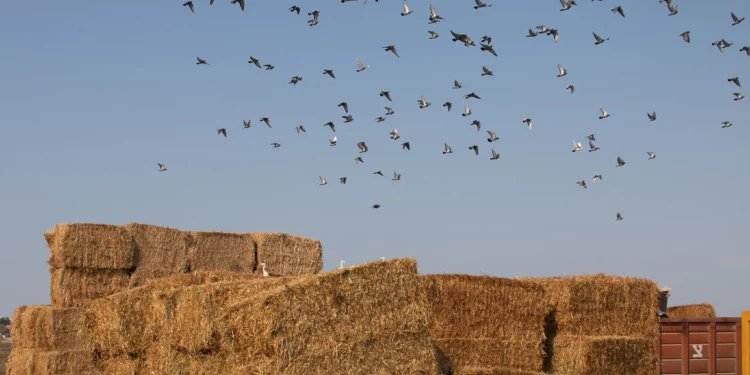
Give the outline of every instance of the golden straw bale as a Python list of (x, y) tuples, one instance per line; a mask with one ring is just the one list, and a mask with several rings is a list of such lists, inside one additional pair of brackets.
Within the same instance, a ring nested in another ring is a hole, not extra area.
[(80, 350), (85, 349), (90, 337), (90, 332), (84, 324), (84, 312), (82, 308), (61, 308), (52, 306), (41, 305), (37, 306), (21, 306), (15, 309), (12, 328), (13, 341), (16, 348), (31, 348), (50, 351), (59, 350)]
[(222, 351), (235, 353), (256, 369), (262, 369), (267, 373), (292, 375), (333, 373), (340, 374), (438, 374), (437, 350), (426, 332), (429, 314), (426, 308), (426, 299), (418, 278), (416, 263), (413, 259), (396, 259), (391, 261), (369, 263), (320, 275), (301, 277), (281, 287), (260, 294), (229, 309), (219, 324)]
[(237, 272), (251, 273), (255, 271), (256, 246), (253, 240), (250, 236), (234, 233), (212, 232), (190, 232), (191, 237), (190, 256), (190, 270), (232, 271)]
[(190, 286), (227, 281), (236, 281), (255, 280), (263, 277), (258, 274), (239, 273), (226, 271), (195, 271), (190, 273), (173, 275), (165, 278), (149, 280), (144, 285), (152, 285), (157, 287), (156, 290), (167, 290)]
[(6, 371), (5, 370), (5, 365), (7, 361), (12, 348), (12, 344), (10, 340), (4, 340), (0, 339), (0, 375), (5, 375)]
[(92, 352), (82, 350), (74, 351), (44, 351), (36, 349), (29, 349), (15, 348), (11, 353), (6, 366), (6, 375), (37, 375), (44, 374), (67, 375), (93, 375), (98, 374), (94, 366), (94, 356)]
[(131, 286), (138, 286), (150, 279), (161, 278), (176, 274), (189, 272), (189, 249), (190, 239), (188, 234), (180, 230), (152, 225), (130, 223), (124, 226), (131, 235), (135, 244), (135, 262), (136, 269), (131, 278)]
[(582, 276), (520, 279), (537, 283), (544, 287), (546, 299), (552, 307), (558, 335), (625, 336), (643, 337), (655, 339), (659, 325), (658, 287), (650, 280), (630, 277), (608, 276), (598, 274)]
[(180, 375), (184, 374), (197, 375), (243, 374), (251, 374), (248, 372), (239, 372), (233, 371), (226, 366), (228, 356), (223, 355), (197, 354), (193, 355), (178, 351), (172, 350), (164, 346), (159, 346), (148, 350), (142, 357), (138, 359), (139, 369), (138, 374), (157, 374)]
[(429, 328), (431, 336), (437, 338), (486, 338), (540, 341), (545, 337), (545, 317), (548, 313), (548, 308), (544, 298), (544, 290), (538, 285), (533, 283), (504, 278), (462, 275), (428, 275), (420, 277), (429, 299), (429, 305), (434, 318)]
[(108, 358), (96, 361), (96, 368), (99, 374), (114, 375), (140, 375), (141, 373), (139, 370), (138, 362), (137, 360), (124, 357), (118, 357), (114, 358)]
[(655, 340), (648, 338), (622, 337), (611, 336), (558, 336), (555, 340), (552, 361), (553, 370), (555, 374), (598, 375), (653, 375), (658, 365), (656, 355)]
[(715, 308), (709, 304), (704, 303), (700, 304), (683, 305), (668, 307), (666, 314), (670, 317), (699, 318), (715, 318), (716, 316)]
[(48, 263), (52, 266), (58, 268), (66, 267), (73, 268), (122, 269), (131, 269), (134, 265), (135, 248), (131, 237), (122, 226), (98, 224), (75, 223), (77, 224), (56, 224), (52, 231), (48, 231), (44, 235), (51, 253)]
[(498, 367), (541, 372), (544, 360), (541, 340), (531, 341), (492, 339), (482, 339), (460, 338), (458, 339), (435, 339), (436, 344), (443, 357), (442, 370), (450, 372), (453, 368), (464, 367)]
[(130, 279), (129, 271), (113, 269), (85, 269), (63, 268), (52, 268), (50, 271), (50, 296), (52, 304), (56, 306), (65, 307), (81, 306), (86, 304), (93, 300), (110, 295), (123, 290), (127, 290)]
[[(268, 272), (279, 275), (288, 276), (296, 276), (314, 274), (319, 273), (323, 266), (322, 257), (322, 246), (320, 241), (310, 239), (281, 233), (249, 233), (248, 235), (256, 243), (258, 263), (266, 263)], [(260, 264), (258, 268), (260, 271)]]
[(454, 370), (452, 374), (455, 375), (545, 375), (544, 373), (538, 372), (518, 370), (494, 367), (490, 368), (480, 367), (461, 367)]

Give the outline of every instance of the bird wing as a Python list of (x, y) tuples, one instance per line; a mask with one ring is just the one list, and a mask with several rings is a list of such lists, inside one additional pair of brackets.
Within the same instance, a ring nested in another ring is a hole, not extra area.
[(430, 13), (432, 18), (437, 17), (437, 14), (432, 5), (430, 3)]
[(558, 65), (558, 69), (561, 75), (565, 72), (565, 69), (560, 65)]
[(464, 107), (464, 111), (467, 115), (468, 114), (470, 110), (469, 110), (468, 106), (465, 105)]
[(321, 176), (319, 176), (321, 183), (325, 183), (325, 179)]
[(496, 137), (495, 133), (491, 131), (487, 131), (489, 135), (491, 138), (495, 138)]
[(357, 61), (358, 68), (362, 69), (363, 67), (363, 66), (360, 60), (358, 59), (356, 59), (356, 63)]
[(601, 41), (603, 40), (594, 32), (592, 32), (593, 35), (596, 40), (600, 42)]
[(450, 151), (450, 146), (446, 143), (444, 143), (445, 152), (446, 151)]
[(607, 115), (607, 111), (602, 108), (600, 108), (600, 110), (603, 116), (606, 116)]
[(483, 70), (485, 73), (489, 73), (489, 70), (484, 66), (483, 65)]
[(409, 9), (406, 3), (404, 1), (403, 5), (404, 9), (404, 13), (409, 13)]
[(734, 22), (737, 22), (738, 20), (738, 19), (734, 13), (733, 12), (729, 12), (731, 13), (731, 16)]
[(565, 0), (560, 0), (561, 5), (564, 7), (566, 7), (567, 4), (566, 4)]

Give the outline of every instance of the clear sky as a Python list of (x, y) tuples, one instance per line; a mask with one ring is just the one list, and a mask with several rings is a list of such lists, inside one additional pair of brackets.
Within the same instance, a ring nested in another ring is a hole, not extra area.
[[(195, 0), (195, 15), (179, 1), (4, 1), (0, 6), (0, 233), (0, 315), (10, 315), (18, 304), (49, 304), (48, 250), (41, 234), (58, 222), (124, 223), (141, 222), (189, 230), (278, 231), (322, 240), (325, 271), (336, 267), (342, 258), (350, 265), (388, 257), (416, 257), (421, 273), (466, 273), (511, 277), (601, 273), (649, 278), (673, 289), (671, 304), (710, 302), (722, 316), (736, 316), (749, 307), (750, 260), (748, 223), (750, 176), (748, 99), (733, 102), (732, 92), (750, 93), (726, 80), (737, 75), (750, 88), (750, 58), (738, 50), (750, 42), (750, 20), (731, 27), (730, 11), (750, 18), (750, 2), (741, 0), (702, 2), (677, 0), (680, 12), (673, 17), (659, 1), (623, 2), (626, 19), (609, 12), (618, 2), (584, 0), (565, 13), (557, 0), (487, 1), (494, 6), (475, 10), (473, 0), (431, 0), (444, 21), (428, 26), (429, 2), (409, 1), (413, 14), (403, 18), (401, 1), (300, 1), (301, 15), (286, 10), (297, 1), (248, 1), (244, 12), (228, 0)], [(559, 44), (549, 36), (525, 37), (528, 29), (543, 24), (559, 30)], [(477, 47), (451, 42), (450, 30), (470, 35)], [(498, 58), (479, 50), (481, 35), (490, 35)], [(347, 101), (355, 121), (343, 125), (340, 101)], [(250, 55), (276, 67), (268, 72), (247, 63)], [(358, 141), (368, 142), (363, 164), (355, 164)], [(594, 132), (600, 150), (589, 154), (585, 136)], [(306, 22), (314, 7), (320, 11), (319, 25), (310, 28)], [(396, 112), (383, 123), (374, 122), (388, 104)], [(723, 38), (734, 44), (722, 53), (710, 43)], [(488, 144), (486, 130), (494, 130), (501, 140)], [(420, 111), (417, 101), (423, 94), (432, 105)], [(584, 144), (584, 152), (572, 153), (572, 139)], [(595, 46), (592, 31), (611, 40)], [(357, 74), (355, 58), (372, 67)], [(381, 48), (395, 43), (400, 59)], [(680, 32), (691, 30), (691, 44), (681, 41)], [(395, 126), (402, 138), (392, 141), (387, 133)], [(600, 106), (609, 111), (611, 118), (598, 120)], [(481, 77), (483, 65), (494, 71), (495, 77)], [(473, 115), (461, 117), (463, 103), (470, 105)], [(567, 68), (568, 76), (558, 79), (558, 63)], [(377, 94), (382, 90), (391, 91), (392, 104)], [(444, 141), (453, 147), (454, 154), (442, 155)], [(500, 160), (490, 161), (490, 146), (500, 153)], [(287, 83), (295, 74), (304, 78), (297, 86)], [(481, 132), (469, 125), (474, 118), (482, 122)], [(401, 150), (400, 141), (410, 141), (411, 151)], [(455, 104), (450, 114), (442, 105), (446, 100)], [(209, 65), (196, 65), (196, 55), (208, 60)], [(328, 186), (319, 186), (319, 174), (329, 179)], [(650, 122), (646, 114), (656, 110), (658, 120)], [(400, 181), (391, 181), (394, 169), (403, 175)], [(157, 162), (167, 165), (168, 172), (158, 173)], [(428, 30), (439, 32), (439, 38), (430, 41)], [(252, 129), (243, 129), (242, 120), (252, 120)], [(532, 117), (532, 131), (520, 121)], [(269, 116), (273, 129), (258, 121)], [(616, 169), (617, 155), (628, 164)], [(734, 126), (722, 130), (722, 121), (732, 121)], [(592, 183), (594, 174), (603, 174), (603, 181)], [(336, 80), (321, 72), (333, 68)], [(479, 144), (479, 157), (467, 147)], [(462, 98), (473, 91), (481, 100)], [(322, 124), (335, 122), (337, 133)], [(227, 127), (227, 139), (215, 132)], [(455, 78), (464, 88), (451, 89)], [(585, 178), (588, 190), (575, 184)], [(327, 145), (335, 134), (339, 145)], [(296, 134), (299, 123), (308, 131)], [(574, 83), (574, 95), (564, 90)]]

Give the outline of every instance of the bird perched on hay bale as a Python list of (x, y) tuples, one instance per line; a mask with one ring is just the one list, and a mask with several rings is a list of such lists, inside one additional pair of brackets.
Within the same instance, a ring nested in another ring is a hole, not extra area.
[(276, 274), (272, 274), (266, 271), (266, 263), (260, 263), (260, 264), (262, 268), (263, 277), (280, 277), (281, 275)]

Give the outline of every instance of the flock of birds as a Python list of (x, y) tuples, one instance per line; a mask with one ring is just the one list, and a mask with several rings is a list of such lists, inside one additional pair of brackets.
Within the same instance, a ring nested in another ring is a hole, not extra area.
[[(555, 44), (559, 42), (559, 30), (540, 25), (534, 29), (530, 28), (526, 37), (532, 38), (542, 35), (551, 36)], [(451, 31), (452, 42), (461, 42), (467, 47), (477, 46), (475, 42), (466, 34)], [(480, 50), (497, 56), (492, 44), (492, 37), (484, 35), (480, 42)], [(435, 24), (444, 20), (430, 3), (429, 10), (428, 24)], [(658, 0), (661, 4), (666, 3), (669, 16), (678, 15), (678, 5), (672, 0)], [(342, 108), (345, 114), (341, 116), (344, 124), (355, 120), (349, 111), (347, 102), (342, 102), (337, 105)], [(270, 64), (261, 64), (259, 59), (250, 55), (248, 63), (260, 69), (273, 70), (274, 66)], [(313, 18), (307, 21), (310, 27), (319, 24), (320, 11), (312, 10), (307, 14)], [(559, 0), (562, 7), (559, 11), (569, 11), (577, 5), (575, 0)], [(722, 52), (734, 44), (722, 39), (711, 43)], [(587, 137), (590, 152), (598, 151), (595, 135), (590, 133)], [(609, 41), (610, 37), (603, 37), (592, 31), (595, 46)], [(395, 113), (391, 107), (385, 106), (386, 114), (376, 118), (376, 122), (382, 122)], [(356, 57), (356, 73), (365, 72), (370, 66), (364, 64)], [(424, 109), (431, 106), (430, 102), (422, 95), (417, 101), (419, 108)], [(731, 11), (731, 26), (738, 26), (746, 17), (738, 17)], [(384, 52), (391, 52), (395, 57), (400, 58), (395, 45), (383, 46)], [(366, 153), (369, 149), (365, 141), (356, 143), (360, 154)], [(610, 10), (615, 14), (625, 18), (625, 13), (622, 6), (616, 6)], [(492, 130), (486, 130), (489, 136), (486, 140), (491, 143), (500, 139)], [(480, 9), (493, 6), (478, 0), (474, 0), (476, 4), (473, 9)], [(300, 76), (292, 76), (288, 84), (298, 85), (304, 79)], [(401, 17), (414, 14), (405, 1)], [(579, 152), (583, 150), (582, 143), (574, 140), (572, 152)], [(610, 114), (605, 108), (600, 108), (600, 121), (609, 118)], [(690, 30), (679, 34), (685, 43), (690, 43)], [(401, 138), (396, 128), (390, 130), (390, 139), (397, 140)], [(393, 101), (389, 91), (381, 91), (379, 95), (389, 102)], [(327, 75), (332, 79), (336, 79), (333, 69), (323, 69), (322, 75)], [(494, 76), (493, 72), (484, 65), (480, 76)], [(464, 99), (482, 100), (475, 92), (464, 95)], [(558, 64), (558, 78), (567, 76), (567, 70)], [(471, 109), (464, 103), (462, 117), (473, 115)], [(451, 146), (444, 142), (442, 154), (453, 154)], [(245, 0), (231, 0), (231, 4), (239, 4), (241, 11), (245, 10)], [(726, 79), (738, 87), (742, 87), (738, 76)], [(195, 14), (194, 1), (187, 1), (183, 5)], [(497, 160), (501, 157), (492, 146), (490, 160)], [(523, 118), (522, 123), (532, 130), (532, 118)], [(335, 133), (336, 129), (334, 122), (328, 122), (322, 124)], [(269, 117), (261, 117), (259, 121), (272, 128)], [(295, 5), (287, 9), (293, 13), (300, 14), (301, 8)], [(209, 65), (206, 59), (197, 56), (197, 65)], [(656, 111), (646, 114), (650, 121), (657, 121)], [(475, 144), (467, 148), (479, 156), (479, 146)], [(616, 167), (623, 167), (627, 163), (618, 155)], [(216, 133), (227, 138), (227, 128), (219, 128)], [(481, 128), (481, 122), (474, 119), (470, 126), (475, 126), (478, 132)], [(741, 93), (735, 91), (733, 101), (745, 99)], [(411, 150), (410, 142), (401, 142), (402, 150)], [(429, 29), (430, 39), (439, 38), (440, 34)], [(337, 137), (329, 138), (329, 145), (333, 147), (337, 146)], [(462, 85), (458, 80), (454, 80), (452, 89), (461, 89)], [(569, 84), (564, 88), (574, 95), (575, 85)], [(657, 158), (653, 151), (647, 151), (648, 161)], [(750, 46), (743, 46), (739, 51), (750, 55)], [(298, 125), (295, 129), (297, 133), (306, 132), (304, 125)], [(596, 174), (593, 178), (593, 184), (603, 179), (602, 174)], [(450, 112), (453, 105), (449, 100), (442, 105)], [(401, 175), (394, 170), (392, 181), (401, 180)], [(721, 124), (724, 129), (732, 126), (732, 122), (724, 120)], [(243, 121), (243, 128), (247, 129), (251, 128), (251, 120)], [(328, 180), (320, 175), (320, 186), (328, 185)], [(587, 190), (586, 180), (577, 181), (577, 184)], [(356, 164), (365, 163), (360, 155), (354, 158)], [(168, 171), (164, 164), (158, 163), (159, 171)], [(347, 177), (339, 177), (339, 182), (346, 185)], [(274, 148), (282, 147), (279, 142), (269, 144)], [(617, 211), (616, 220), (623, 220), (622, 215)], [(269, 276), (263, 262), (263, 275)], [(380, 209), (380, 204), (373, 204), (371, 208)], [(382, 170), (373, 173), (382, 176)], [(356, 0), (339, 0), (343, 3)], [(209, 4), (213, 5), (215, 0), (210, 0)]]

